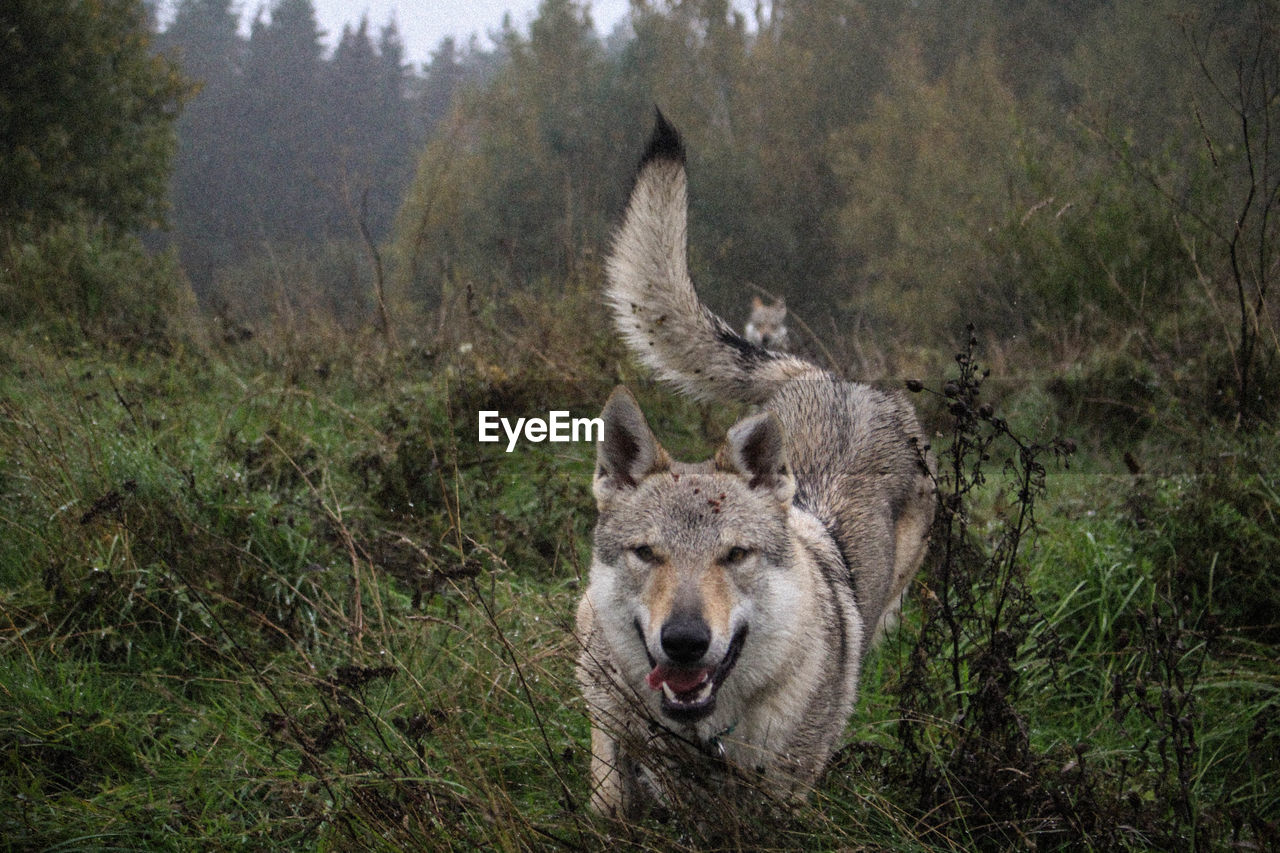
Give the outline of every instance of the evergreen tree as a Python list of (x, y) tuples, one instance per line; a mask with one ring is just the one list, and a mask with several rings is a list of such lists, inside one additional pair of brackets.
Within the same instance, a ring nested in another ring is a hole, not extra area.
[(234, 0), (178, 0), (172, 21), (166, 30), (158, 35), (156, 44), (160, 51), (169, 55), (199, 87), (199, 95), (207, 98), (211, 89), (225, 93), (242, 70), (244, 46), (238, 34), (239, 17), (233, 8)]
[(179, 149), (175, 159), (172, 192), (175, 236), (187, 273), (198, 290), (206, 288), (216, 269), (232, 261), (236, 251), (232, 239), (247, 196), (241, 189), (241, 170), (237, 158), (243, 155), (242, 141), (237, 138), (232, 120), (241, 91), (241, 77), (245, 56), (245, 44), (238, 34), (239, 21), (230, 0), (180, 0), (172, 23), (157, 41), (162, 50), (175, 59), (200, 87), (178, 124)]
[[(326, 114), (325, 122), (330, 134), (329, 143), (335, 147), (337, 176), (347, 209), (333, 212), (339, 216), (351, 210), (352, 194), (358, 195), (368, 184), (375, 154), (379, 146), (377, 137), (382, 130), (378, 57), (369, 36), (367, 18), (363, 18), (356, 29), (346, 26), (328, 68), (325, 99)], [(340, 227), (338, 220), (330, 225)]]
[(336, 156), (335, 193), (329, 194), (337, 204), (329, 225), (331, 234), (354, 233), (353, 226), (365, 227), (374, 239), (385, 236), (407, 178), (413, 142), (402, 45), (394, 22), (382, 29), (376, 50), (369, 35), (367, 18), (354, 30), (347, 26), (329, 65), (325, 101), (328, 108), (325, 121), (330, 130)]
[(412, 70), (405, 60), (405, 49), (397, 23), (393, 19), (381, 29), (377, 50), (378, 101), (383, 116), (393, 116), (397, 125), (403, 123), (403, 127), (397, 127), (397, 131), (408, 132), (409, 128), (407, 103)]
[(433, 129), (445, 119), (451, 104), (458, 85), (463, 76), (463, 70), (458, 49), (455, 40), (451, 37), (444, 37), (432, 54), (431, 60), (425, 67), (425, 78), (421, 100), (423, 116), (427, 129)]
[[(502, 48), (511, 58), (490, 83), (461, 109), (457, 123), (449, 124), (419, 160), (416, 185), (402, 214), (409, 270), (429, 270), (430, 280), (414, 282), (423, 292), (435, 292), (458, 267), (480, 276), (497, 275), (520, 286), (544, 277), (572, 275), (584, 249), (603, 245), (609, 227), (601, 212), (615, 208), (624, 189), (618, 177), (629, 169), (635, 153), (633, 145), (619, 145), (614, 134), (614, 112), (606, 108), (608, 75), (604, 54), (587, 13), (573, 0), (544, 0), (526, 41), (508, 27)], [(433, 64), (443, 69), (451, 66), (450, 49), (439, 51)], [(441, 217), (440, 210), (447, 205), (456, 215)], [(436, 260), (420, 257), (425, 250)]]
[(173, 23), (161, 40), (161, 48), (199, 76), (201, 88), (193, 108), (180, 125), (180, 147), (173, 193), (177, 240), (185, 266), (199, 293), (208, 295), (220, 270), (248, 263), (270, 243), (272, 250), (315, 246), (326, 241), (357, 242), (366, 234), (375, 242), (385, 238), (412, 173), (412, 154), (424, 131), (414, 115), (415, 82), (404, 60), (405, 49), (394, 21), (374, 34), (367, 20), (345, 27), (331, 58), (326, 59), (311, 0), (282, 0), (254, 20), (248, 40), (237, 35), (238, 23), (230, 0), (180, 0)]
[(57, 0), (26, 0), (0, 5), (0, 80), (4, 80), (0, 106), (0, 225), (8, 229), (25, 222), (40, 226), (65, 219), (82, 211), (121, 231), (158, 225), (164, 219), (169, 168), (175, 147), (174, 123), (190, 87), (169, 60), (152, 54), (148, 14), (139, 0), (101, 0), (95, 3), (68, 3)]
[(1026, 293), (993, 292), (988, 247), (990, 231), (1006, 222), (1015, 203), (1024, 208), (1033, 202), (1019, 183), (1018, 156), (1023, 146), (1015, 97), (1001, 82), (999, 61), (991, 44), (954, 64), (950, 74), (931, 80), (927, 55), (916, 36), (904, 35), (894, 47), (887, 89), (875, 98), (868, 118), (835, 137), (833, 164), (848, 198), (837, 217), (839, 243), (848, 256), (857, 260), (841, 299), (849, 310), (870, 313), (879, 327), (922, 338), (939, 339), (962, 330), (965, 321), (981, 318), (987, 331), (1019, 333), (1017, 299)]
[(415, 149), (423, 137), (425, 128), (415, 120), (411, 96), (412, 82), (410, 67), (405, 61), (405, 49), (396, 23), (393, 19), (381, 29), (377, 48), (376, 81), (374, 98), (380, 135), (373, 157), (379, 167), (371, 182), (372, 190), (369, 211), (369, 227), (376, 238), (381, 240), (388, 236), (395, 215), (411, 178)]
[(324, 99), (321, 37), (311, 0), (278, 0), (267, 23), (259, 16), (252, 24), (235, 136), (240, 144), (241, 183), (246, 192), (245, 218), (239, 223), (239, 237), (248, 243), (269, 239), (292, 241), (324, 240), (330, 208), (326, 203), (327, 178), (334, 174), (322, 114)]

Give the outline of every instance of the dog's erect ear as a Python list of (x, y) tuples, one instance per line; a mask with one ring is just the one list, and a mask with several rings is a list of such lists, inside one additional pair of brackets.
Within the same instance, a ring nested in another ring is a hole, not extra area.
[(795, 483), (788, 463), (782, 424), (772, 412), (765, 412), (740, 421), (729, 430), (726, 441), (717, 454), (716, 465), (722, 470), (737, 473), (747, 479), (750, 488), (768, 490), (779, 503), (789, 503), (794, 495)]
[(632, 489), (648, 474), (669, 467), (669, 458), (654, 437), (636, 400), (627, 388), (620, 386), (613, 391), (602, 412), (603, 436), (597, 447), (597, 461), (593, 489), (599, 507), (603, 508), (611, 497), (622, 491)]

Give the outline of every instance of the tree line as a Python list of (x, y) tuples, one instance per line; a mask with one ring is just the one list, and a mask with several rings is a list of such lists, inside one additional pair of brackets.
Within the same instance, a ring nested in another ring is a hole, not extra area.
[(582, 2), (544, 0), (527, 38), (509, 37), (499, 69), (482, 85), (462, 92), (421, 153), (394, 239), (400, 284), (420, 305), (447, 302), (452, 292), (560, 287), (578, 275), (595, 276), (656, 104), (685, 133), (691, 155), (691, 265), (712, 306), (734, 318), (758, 289), (778, 294), (824, 338), (849, 340), (868, 328), (871, 345), (908, 341), (921, 348), (950, 351), (971, 321), (1000, 346), (1034, 352), (1046, 366), (1071, 363), (1102, 345), (1180, 379), (1194, 373), (1223, 408), (1237, 412), (1262, 404), (1252, 374), (1276, 375), (1277, 311), (1267, 289), (1275, 271), (1280, 150), (1271, 131), (1280, 115), (1280, 5), (1273, 0), (1165, 0), (1144, 5), (1097, 0), (914, 0), (774, 0), (747, 17), (724, 0), (636, 0), (626, 30), (599, 37)]
[(327, 309), (358, 323), (369, 319), (370, 258), (383, 264), (393, 296), (422, 310), (440, 308), (462, 293), (488, 298), (524, 291), (553, 296), (573, 281), (593, 282), (656, 105), (684, 131), (692, 158), (691, 265), (712, 306), (733, 316), (754, 291), (777, 294), (823, 338), (850, 341), (849, 361), (864, 329), (874, 344), (894, 341), (945, 352), (971, 320), (1005, 346), (1023, 345), (1058, 365), (1105, 343), (1175, 376), (1192, 359), (1228, 409), (1247, 410), (1278, 367), (1274, 278), (1280, 150), (1270, 131), (1280, 116), (1280, 5), (1274, 0), (1162, 0), (1144, 5), (1098, 0), (774, 0), (745, 15), (725, 0), (634, 0), (626, 27), (601, 36), (584, 1), (543, 0), (527, 34), (505, 25), (489, 50), (443, 42), (421, 73), (408, 67), (396, 27), (347, 26), (330, 55), (322, 44), (311, 0), (279, 0), (254, 18), (245, 37), (232, 0), (182, 0), (162, 33), (139, 0), (86, 4), (35, 0), (3, 9), (4, 76), (18, 85), (0, 106), (8, 149), (0, 154), (0, 193), (8, 252), (74, 209), (95, 228), (135, 233), (165, 220), (165, 181), (171, 173), (170, 238), (198, 295), (270, 312), (266, 281), (280, 300), (311, 286), (329, 297)]
[(0, 74), (6, 82), (0, 101), (0, 247), (4, 253), (4, 318), (61, 317), (84, 332), (84, 313), (148, 313), (147, 326), (164, 311), (149, 312), (130, 291), (180, 290), (174, 257), (206, 306), (217, 281), (248, 258), (309, 254), (333, 241), (384, 239), (410, 176), (415, 150), (447, 109), (454, 86), (484, 74), (488, 56), (442, 42), (425, 75), (412, 72), (394, 22), (374, 32), (366, 20), (345, 28), (331, 53), (323, 46), (311, 0), (282, 0), (258, 12), (243, 37), (236, 5), (230, 0), (180, 0), (167, 27), (159, 28), (152, 4), (143, 0), (34, 0), (0, 5)]
[(219, 270), (272, 247), (322, 244), (329, 241), (358, 239), (363, 231), (376, 241), (385, 238), (412, 170), (414, 152), (447, 108), (453, 90), (465, 77), (483, 73), (483, 60), (470, 61), (451, 39), (441, 43), (425, 76), (417, 75), (405, 61), (405, 49), (394, 20), (374, 31), (366, 18), (344, 28), (331, 55), (327, 55), (311, 0), (279, 0), (267, 10), (259, 10), (243, 38), (234, 0), (179, 0), (172, 22), (156, 37), (156, 49), (179, 64), (200, 87), (177, 124), (179, 145), (173, 165), (173, 233), (189, 277), (203, 290)]

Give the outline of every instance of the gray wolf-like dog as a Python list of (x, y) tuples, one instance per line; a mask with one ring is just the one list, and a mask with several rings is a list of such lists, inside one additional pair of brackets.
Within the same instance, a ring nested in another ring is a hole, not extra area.
[(922, 561), (935, 508), (934, 462), (911, 408), (900, 395), (840, 379), (797, 356), (772, 351), (744, 339), (698, 300), (686, 262), (687, 183), (683, 142), (660, 113), (607, 262), (608, 297), (619, 330), (634, 353), (662, 379), (695, 398), (754, 406), (756, 413), (735, 424), (712, 459), (698, 463), (677, 462), (659, 444), (631, 392), (620, 386), (604, 406), (593, 488), (598, 510), (589, 583), (576, 614), (582, 647), (577, 674), (591, 720), (593, 806), (605, 814), (628, 816), (744, 782), (788, 802), (804, 796), (818, 779), (840, 738), (855, 702), (860, 664), (882, 617), (893, 608)]

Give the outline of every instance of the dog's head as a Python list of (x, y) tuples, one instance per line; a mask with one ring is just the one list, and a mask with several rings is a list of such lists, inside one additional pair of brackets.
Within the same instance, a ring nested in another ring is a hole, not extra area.
[(679, 723), (694, 723), (712, 715), (723, 690), (741, 700), (758, 690), (778, 663), (780, 642), (796, 632), (789, 600), (795, 593), (795, 580), (786, 576), (793, 557), (788, 522), (795, 485), (788, 465), (782, 426), (770, 412), (749, 417), (732, 427), (714, 459), (697, 465), (674, 462), (654, 437), (636, 401), (625, 388), (617, 388), (605, 406), (593, 487), (600, 514), (595, 532), (591, 584), (596, 618), (608, 639), (624, 678), (665, 716)]

